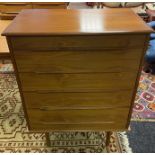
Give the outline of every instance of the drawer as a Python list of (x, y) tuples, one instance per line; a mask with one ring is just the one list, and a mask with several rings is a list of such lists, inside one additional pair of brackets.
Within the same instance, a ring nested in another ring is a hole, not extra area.
[(27, 109), (29, 120), (29, 122), (31, 130), (49, 130), (47, 129), (54, 130), (81, 130), (79, 129), (86, 130), (92, 130), (97, 129), (101, 130), (110, 128), (111, 130), (120, 129), (126, 129), (127, 121), (129, 110), (128, 108), (118, 108), (114, 109), (94, 110), (50, 110), (44, 111), (46, 110), (31, 109)]
[(30, 36), (32, 37), (21, 37), (23, 36), (11, 37), (11, 39), (12, 45), (14, 50), (61, 50), (67, 49), (68, 50), (73, 50), (71, 49), (78, 50), (91, 50), (114, 49), (116, 48), (123, 49), (121, 48), (126, 49), (130, 47), (138, 47), (142, 48), (144, 45), (145, 36), (136, 34), (138, 35), (132, 34), (134, 35), (103, 35), (105, 36), (100, 35), (96, 36), (96, 35), (91, 36), (87, 35), (83, 36), (77, 35), (55, 36), (39, 37), (41, 36), (36, 37)]
[(92, 51), (44, 51), (40, 52), (34, 51), (16, 51), (14, 52), (14, 56), (16, 60), (17, 67), (19, 72), (27, 72), (58, 73), (78, 73), (99, 72), (116, 72), (131, 71), (135, 71), (138, 69), (142, 53), (142, 49), (128, 49), (124, 50), (114, 50)]
[(120, 90), (133, 89), (135, 83), (136, 77), (135, 73), (129, 72), (125, 72), (123, 73), (98, 73), (92, 74), (94, 73), (86, 74), (53, 74), (23, 73), (19, 73), (19, 75), (23, 89), (23, 91), (30, 91), (43, 90), (47, 90), (57, 92), (86, 92), (113, 91)]
[(23, 3), (25, 2), (21, 3), (11, 3), (7, 2), (9, 3), (0, 3), (0, 11), (6, 13), (16, 13), (22, 10), (23, 9), (30, 9), (33, 7), (29, 4), (31, 3)]
[(25, 102), (28, 108), (41, 109), (45, 110), (48, 109), (73, 109), (103, 109), (111, 107), (120, 107), (124, 106), (125, 107), (129, 107), (130, 105), (131, 100), (133, 91), (131, 90), (127, 91), (120, 91), (108, 92), (88, 93), (53, 93), (44, 91), (32, 92), (23, 92)]

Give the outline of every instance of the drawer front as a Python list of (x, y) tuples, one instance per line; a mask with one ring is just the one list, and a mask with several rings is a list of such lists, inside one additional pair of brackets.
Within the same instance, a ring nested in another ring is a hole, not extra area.
[(116, 49), (114, 48), (122, 49), (126, 49), (129, 47), (143, 47), (144, 45), (145, 36), (143, 35), (136, 35), (132, 34), (134, 35), (108, 35), (100, 36), (102, 35), (96, 36), (67, 36), (63, 36), (43, 37), (18, 37), (11, 37), (11, 41), (13, 46), (14, 51), (15, 50), (61, 50), (59, 49), (63, 50), (65, 49), (70, 50), (74, 49), (79, 50), (85, 49), (84, 50), (111, 49)]
[(120, 91), (110, 92), (90, 93), (60, 93), (42, 92), (44, 91), (36, 92), (23, 92), (25, 102), (28, 108), (38, 108), (43, 110), (50, 109), (72, 109), (103, 109), (111, 107), (120, 107), (124, 106), (125, 107), (129, 107), (130, 105), (131, 100), (132, 96), (132, 90), (128, 91)]
[(39, 52), (33, 51), (34, 52), (28, 51), (15, 51), (14, 54), (16, 61), (17, 67), (19, 72), (32, 72), (53, 73), (77, 73), (98, 72), (117, 72), (130, 71), (134, 71), (138, 69), (140, 60), (142, 53), (142, 49), (128, 49), (124, 50), (114, 50), (92, 51), (45, 51)]
[(93, 73), (87, 74), (46, 74), (26, 73), (21, 73), (19, 74), (21, 82), (23, 89), (23, 91), (29, 91), (44, 90), (48, 90), (56, 92), (91, 92), (98, 91), (96, 92), (103, 91), (113, 91), (120, 90), (133, 89), (135, 82), (136, 76), (134, 73), (130, 72), (126, 72), (124, 73), (99, 73), (91, 74)]
[(122, 129), (122, 130), (126, 128), (127, 119), (129, 111), (129, 109), (127, 108), (116, 108), (118, 109), (114, 109), (94, 110), (48, 110), (28, 109), (28, 113), (30, 125), (31, 130), (35, 129), (40, 130), (44, 130), (48, 129), (55, 130), (80, 130), (78, 129), (87, 130), (91, 130), (99, 128), (98, 129), (100, 130), (105, 129), (110, 126), (111, 126), (110, 130), (123, 128)]
[(36, 9), (63, 9), (67, 8), (65, 4), (33, 4), (33, 8)]
[(28, 3), (18, 3), (20, 4), (14, 3), (2, 3), (4, 4), (0, 4), (0, 10), (1, 12), (10, 13), (14, 13), (15, 12), (16, 13), (22, 10), (23, 9), (30, 9), (33, 7)]

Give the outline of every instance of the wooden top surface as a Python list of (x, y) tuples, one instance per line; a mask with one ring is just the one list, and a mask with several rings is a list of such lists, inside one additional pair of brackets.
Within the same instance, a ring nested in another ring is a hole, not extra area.
[(10, 36), (14, 36), (37, 35), (73, 35), (100, 34), (123, 33), (149, 33), (153, 30), (147, 26), (138, 15), (137, 15), (130, 9), (122, 9), (106, 9), (100, 10), (90, 9), (84, 10), (86, 9), (77, 10), (55, 9), (29, 9), (21, 11), (21, 12), (5, 30), (2, 35)]
[[(3, 54), (9, 53), (9, 51), (6, 39), (4, 36), (0, 36), (0, 57), (2, 53)], [(13, 21), (9, 20), (0, 20), (0, 33), (2, 33), (2, 31)]]

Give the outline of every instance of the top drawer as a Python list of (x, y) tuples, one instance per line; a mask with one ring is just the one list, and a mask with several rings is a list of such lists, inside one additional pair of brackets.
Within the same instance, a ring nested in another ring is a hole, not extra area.
[(41, 36), (35, 37), (31, 36), (21, 37), (20, 36), (12, 37), (11, 38), (12, 45), (14, 50), (61, 50), (66, 50), (64, 49), (71, 50), (75, 49), (80, 50), (90, 50), (96, 49), (94, 50), (107, 49), (117, 49), (115, 48), (121, 49), (125, 49), (129, 47), (143, 47), (145, 38), (145, 35), (136, 35), (132, 34), (134, 35), (108, 35), (100, 36), (102, 35), (96, 36), (49, 36), (39, 37)]

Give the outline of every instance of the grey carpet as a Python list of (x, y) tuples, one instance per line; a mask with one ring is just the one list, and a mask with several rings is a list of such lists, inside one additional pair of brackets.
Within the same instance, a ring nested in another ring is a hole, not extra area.
[(130, 147), (132, 148), (132, 152), (137, 153), (154, 153), (155, 151), (155, 122), (131, 122), (131, 131), (127, 132), (127, 133), (129, 140)]

